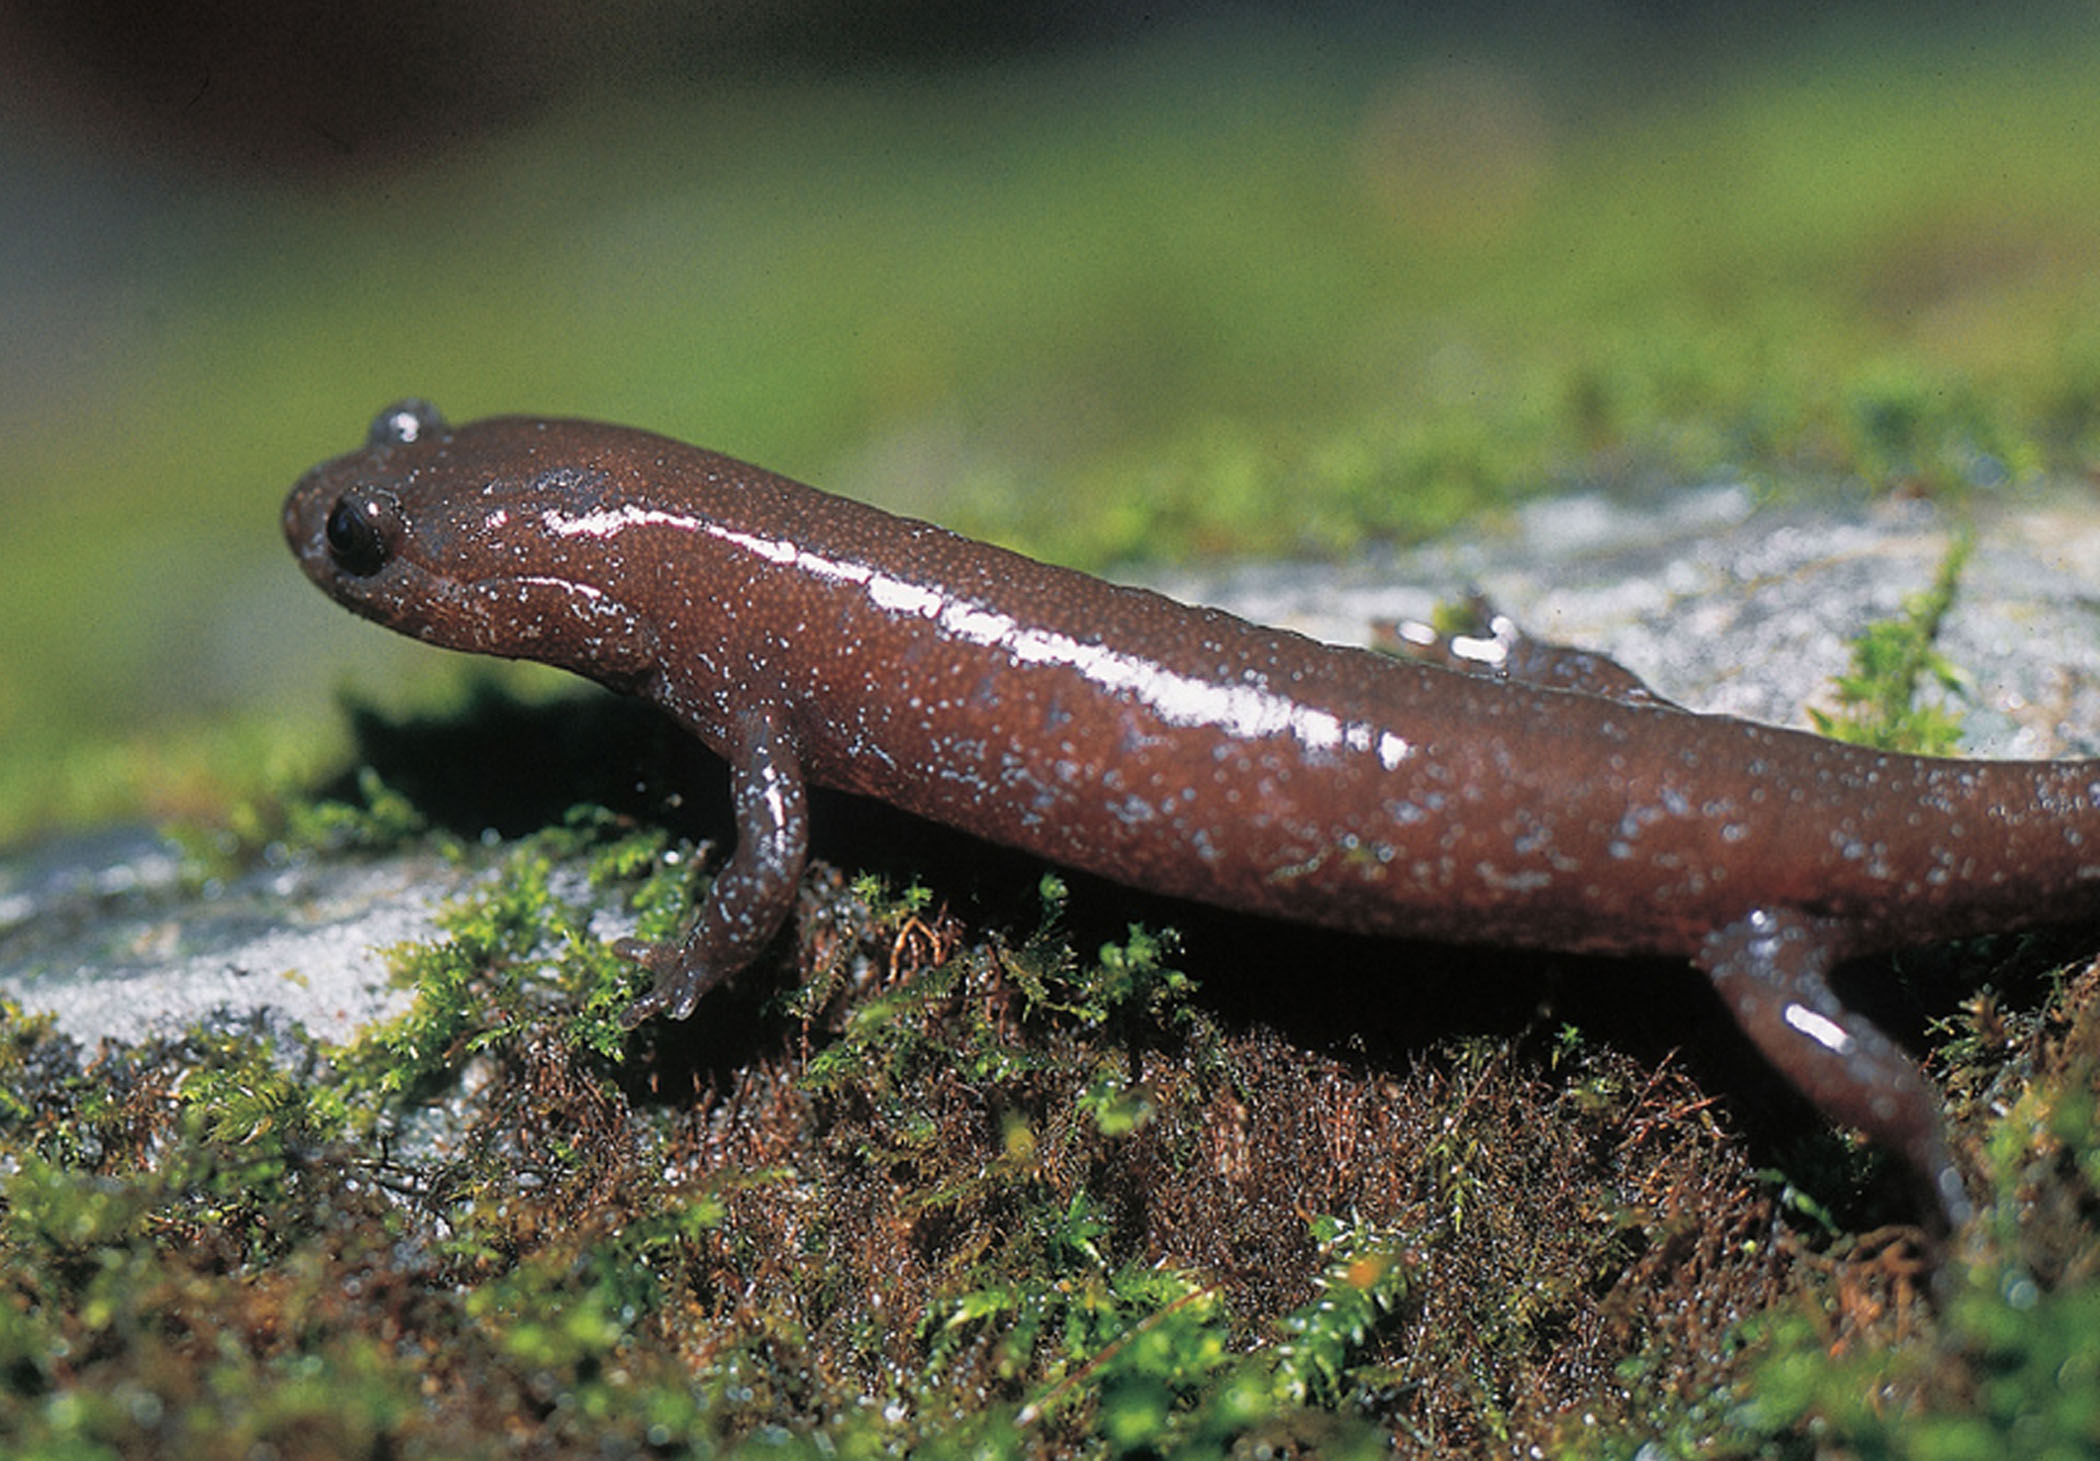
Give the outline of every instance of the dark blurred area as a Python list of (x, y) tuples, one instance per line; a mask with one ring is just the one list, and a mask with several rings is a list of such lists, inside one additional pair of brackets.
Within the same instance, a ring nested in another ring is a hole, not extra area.
[(723, 75), (741, 68), (830, 70), (863, 65), (913, 65), (1018, 52), (1105, 36), (1151, 23), (1172, 5), (1131, 12), (1092, 3), (983, 5), (954, 0), (869, 6), (846, 0), (749, 0), (694, 6), (673, 0), (613, 0), (586, 6), (543, 0), (373, 0), (347, 4), (251, 0), (18, 0), (0, 8), (0, 54), (13, 101), (114, 147), (175, 150), (204, 163), (299, 173), (381, 163), (428, 152), (531, 117), (553, 104), (592, 92)]
[[(1641, 0), (1595, 5), (1280, 3), (1217, 6), (1182, 0), (1126, 5), (1107, 0), (1051, 0), (990, 5), (954, 0), (862, 4), (849, 0), (757, 0), (696, 6), (677, 0), (606, 0), (584, 7), (551, 0), (364, 0), (350, 4), (248, 0), (13, 0), (0, 4), (0, 104), (104, 147), (169, 156), (212, 170), (303, 175), (376, 167), (442, 151), (570, 100), (657, 86), (704, 85), (710, 78), (914, 70), (1114, 42), (1175, 24), (1261, 18), (1394, 25), (1431, 34), (1444, 30), (1532, 49), (1565, 41), (1603, 53), (1681, 59), (1684, 53), (1768, 40), (1779, 30), (1814, 20), (1824, 8), (1792, 3), (1754, 8)], [(1913, 23), (1929, 23), (1930, 6), (1906, 6)]]

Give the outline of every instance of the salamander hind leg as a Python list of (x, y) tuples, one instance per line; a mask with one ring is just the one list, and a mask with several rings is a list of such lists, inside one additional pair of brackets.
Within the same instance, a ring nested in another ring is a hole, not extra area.
[(755, 715), (738, 728), (744, 740), (732, 756), (731, 773), (738, 839), (732, 856), (714, 880), (690, 930), (677, 946), (622, 938), (614, 951), (656, 974), (655, 986), (624, 1010), (620, 1022), (630, 1030), (658, 1012), (678, 1020), (686, 1019), (706, 993), (753, 961), (783, 925), (793, 908), (808, 848), (807, 794), (798, 759), (786, 738), (768, 718)]
[(1681, 708), (1655, 693), (1633, 672), (1602, 653), (1530, 638), (1511, 617), (1497, 611), (1485, 596), (1475, 591), (1465, 601), (1460, 625), (1448, 632), (1420, 621), (1385, 621), (1373, 625), (1374, 646), (1387, 652), (1446, 668), (1541, 688), (1565, 690), (1601, 696), (1627, 703), (1671, 709)]
[(1935, 1217), (1951, 1229), (1965, 1223), (1973, 1211), (1945, 1138), (1938, 1105), (1912, 1059), (1875, 1026), (1840, 1003), (1826, 981), (1836, 946), (1831, 926), (1793, 909), (1759, 909), (1708, 936), (1697, 958), (1740, 1025), (1772, 1063), (1824, 1112), (1852, 1125), (1901, 1154), (1926, 1185)]

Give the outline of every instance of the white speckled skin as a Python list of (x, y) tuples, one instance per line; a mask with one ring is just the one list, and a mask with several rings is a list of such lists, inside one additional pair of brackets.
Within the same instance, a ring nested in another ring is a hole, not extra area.
[(1947, 1218), (1967, 1213), (1929, 1095), (1901, 1052), (1830, 997), (1822, 973), (1849, 954), (2082, 913), (2100, 905), (2100, 765), (1926, 761), (1660, 704), (1608, 660), (1585, 679), (1523, 684), (1337, 647), (1051, 567), (644, 432), (586, 422), (499, 418), (453, 429), (412, 401), (381, 414), (364, 449), (314, 468), (286, 501), (284, 531), (310, 578), (355, 612), (438, 645), (554, 663), (655, 701), (730, 762), (738, 793), (739, 847), (679, 950), (627, 949), (660, 975), (631, 1015), (688, 1014), (704, 991), (752, 958), (788, 913), (807, 844), (802, 778), (871, 795), (988, 838), (1156, 891), (1362, 932), (1691, 958), (1712, 975), (1749, 1033), (1823, 1107), (1898, 1145), (1926, 1175)]

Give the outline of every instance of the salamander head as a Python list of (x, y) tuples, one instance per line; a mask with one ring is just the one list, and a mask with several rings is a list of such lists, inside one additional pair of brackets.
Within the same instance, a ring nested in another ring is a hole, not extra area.
[(619, 565), (542, 525), (549, 504), (571, 509), (600, 502), (611, 488), (614, 472), (593, 467), (578, 424), (507, 417), (453, 429), (427, 401), (405, 399), (376, 417), (362, 449), (312, 468), (293, 488), (283, 508), (284, 535), (307, 576), (351, 611), (434, 645), (558, 664), (620, 688), (629, 688), (656, 664), (655, 633), (645, 617), (618, 598)]

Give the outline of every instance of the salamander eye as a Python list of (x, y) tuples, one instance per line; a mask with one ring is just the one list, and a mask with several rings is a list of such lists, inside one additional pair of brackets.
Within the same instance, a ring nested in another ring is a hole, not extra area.
[(332, 558), (342, 570), (356, 577), (369, 577), (380, 569), (390, 556), (391, 536), (383, 527), (389, 517), (383, 505), (372, 499), (360, 504), (345, 496), (337, 501), (325, 523), (325, 536)]
[(421, 398), (410, 398), (390, 405), (375, 418), (368, 432), (367, 446), (407, 445), (444, 432), (445, 422), (435, 406)]

